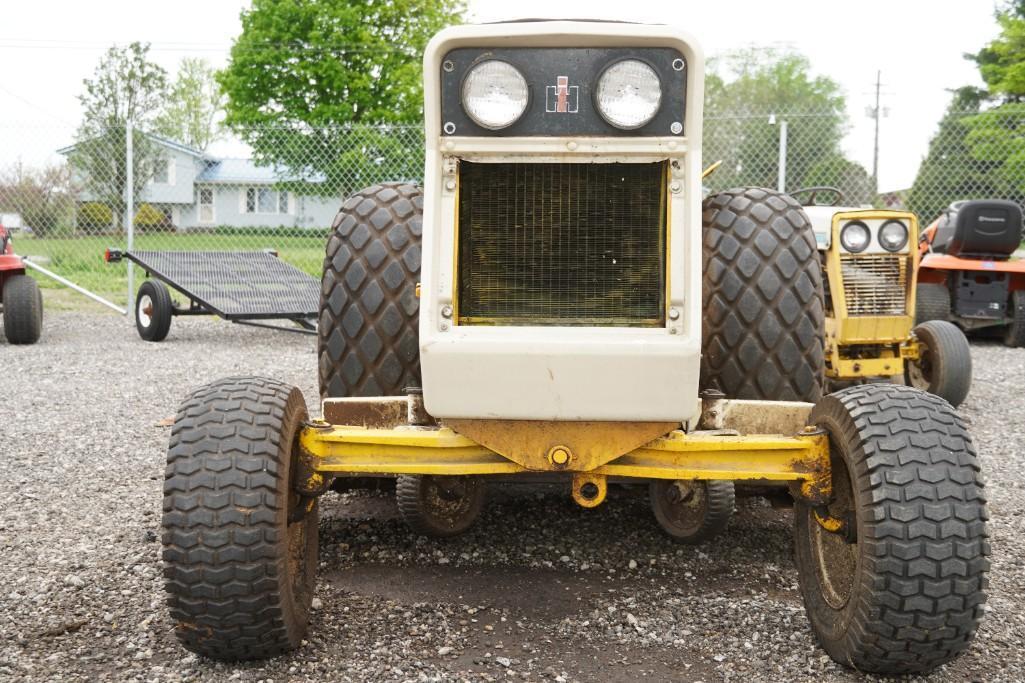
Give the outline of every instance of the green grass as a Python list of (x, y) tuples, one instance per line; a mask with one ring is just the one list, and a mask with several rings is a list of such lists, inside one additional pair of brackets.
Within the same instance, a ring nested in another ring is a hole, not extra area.
[[(124, 238), (116, 235), (67, 238), (37, 238), (26, 235), (17, 235), (14, 240), (15, 250), (19, 255), (40, 257), (40, 265), (102, 296), (123, 304), (127, 293), (127, 263), (106, 264), (103, 259), (105, 248), (125, 248)], [(240, 251), (276, 249), (281, 258), (315, 277), (320, 276), (324, 254), (325, 237), (323, 231), (312, 231), (303, 235), (277, 235), (269, 233), (244, 235), (209, 233), (182, 234), (167, 232), (135, 235), (133, 248), (141, 250), (189, 251), (205, 250)], [(36, 272), (40, 286), (46, 288), (61, 288), (60, 284)], [(136, 267), (136, 287), (141, 283), (143, 275)]]

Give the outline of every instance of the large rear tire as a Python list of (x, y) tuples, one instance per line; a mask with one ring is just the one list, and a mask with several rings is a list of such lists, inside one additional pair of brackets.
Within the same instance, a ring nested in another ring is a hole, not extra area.
[(833, 492), (827, 515), (844, 521), (847, 528), (840, 533), (827, 532), (815, 519), (815, 509), (798, 500), (795, 510), (795, 549), (800, 585), (809, 621), (822, 647), (838, 662), (862, 671), (888, 674), (925, 673), (953, 659), (970, 645), (982, 617), (989, 564), (984, 487), (975, 451), (962, 419), (943, 400), (912, 388), (883, 384), (855, 386), (825, 397), (814, 407), (809, 421), (825, 429), (830, 439)]
[(951, 316), (951, 303), (949, 290), (944, 284), (930, 283), (919, 283), (916, 288), (916, 300), (915, 321), (916, 325), (931, 320), (948, 321)]
[(27, 275), (17, 274), (9, 277), (4, 281), (2, 295), (4, 334), (9, 343), (15, 345), (35, 344), (41, 336), (43, 313), (43, 304), (41, 292), (35, 279)]
[(703, 205), (704, 240), (703, 295), (704, 316), (701, 375), (701, 389), (714, 389), (736, 399), (817, 401), (821, 397), (824, 378), (824, 316), (822, 274), (813, 231), (807, 215), (793, 198), (768, 189), (742, 188), (725, 191), (707, 198)]
[(406, 386), (420, 386), (418, 335), (419, 301), (415, 294), (420, 271), (423, 198), (421, 189), (415, 185), (395, 182), (377, 185), (364, 189), (348, 198), (334, 220), (325, 255), (318, 332), (319, 380), (321, 397), (400, 395)]
[(905, 362), (905, 381), (908, 385), (941, 397), (956, 408), (964, 401), (970, 390), (972, 375), (972, 361), (970, 347), (964, 333), (952, 323), (939, 320), (931, 320), (916, 326), (913, 332), (919, 343), (919, 359)]
[(257, 659), (274, 656), (298, 647), (307, 629), (317, 566), (317, 500), (301, 497), (295, 490), (297, 439), (308, 412), (300, 390), (267, 378), (245, 377), (224, 379), (194, 391), (179, 407), (170, 437), (164, 486), (163, 541), (165, 589), (177, 636), (186, 649), (211, 658), (230, 660)]

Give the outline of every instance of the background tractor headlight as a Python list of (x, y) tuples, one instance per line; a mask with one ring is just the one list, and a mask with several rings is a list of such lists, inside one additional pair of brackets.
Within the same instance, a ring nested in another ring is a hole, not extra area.
[(599, 78), (596, 91), (596, 101), (598, 110), (607, 122), (620, 129), (633, 129), (641, 127), (651, 121), (659, 109), (662, 97), (662, 89), (660, 80), (655, 70), (643, 61), (632, 59), (625, 59), (608, 67)]
[(896, 220), (889, 220), (883, 224), (879, 231), (878, 240), (880, 245), (886, 250), (892, 252), (900, 251), (907, 244), (909, 235), (908, 230), (904, 223)]
[(865, 250), (868, 246), (870, 242), (871, 236), (869, 229), (865, 224), (859, 221), (853, 221), (848, 223), (841, 229), (840, 236), (840, 242), (844, 249), (851, 253), (859, 253)]
[(495, 130), (507, 127), (517, 121), (526, 109), (528, 101), (528, 89), (526, 81), (521, 73), (509, 63), (497, 60), (488, 60), (475, 65), (465, 77), (462, 88), (462, 103), (467, 115), (477, 124), (488, 129)]

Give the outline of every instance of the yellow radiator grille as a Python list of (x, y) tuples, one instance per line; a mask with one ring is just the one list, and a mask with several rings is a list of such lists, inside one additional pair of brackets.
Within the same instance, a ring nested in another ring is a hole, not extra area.
[(841, 254), (841, 271), (848, 316), (884, 316), (905, 315), (908, 290), (909, 258), (907, 254), (865, 254), (859, 255)]
[(664, 163), (589, 164), (585, 163), (461, 163), (458, 217), (458, 307), (460, 324), (525, 325), (656, 326), (664, 324), (666, 209)]

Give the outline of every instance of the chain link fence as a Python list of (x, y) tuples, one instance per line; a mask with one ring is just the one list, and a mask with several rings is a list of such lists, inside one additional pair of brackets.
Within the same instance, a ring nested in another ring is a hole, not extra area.
[[(116, 127), (76, 141), (67, 128), (25, 127), (0, 129), (0, 222), (14, 231), (16, 252), (123, 306), (129, 298), (126, 266), (104, 264), (104, 249), (128, 247), (130, 203), (132, 248), (156, 250), (275, 250), (285, 260), (319, 278), (327, 232), (343, 198), (361, 188), (385, 180), (420, 181), (423, 170), (423, 132), (421, 126), (358, 126), (323, 128), (265, 128), (236, 131), (235, 154), (192, 149), (173, 140)], [(705, 181), (706, 193), (734, 186), (756, 185), (794, 190), (810, 186), (838, 186), (849, 205), (912, 209), (927, 223), (954, 200), (987, 197), (1012, 199), (1025, 204), (1025, 108), (1003, 107), (993, 111), (948, 114), (939, 125), (913, 185), (880, 194), (870, 170), (844, 155), (846, 129), (844, 114), (833, 111), (707, 111), (705, 120), (704, 163), (723, 162)]]

